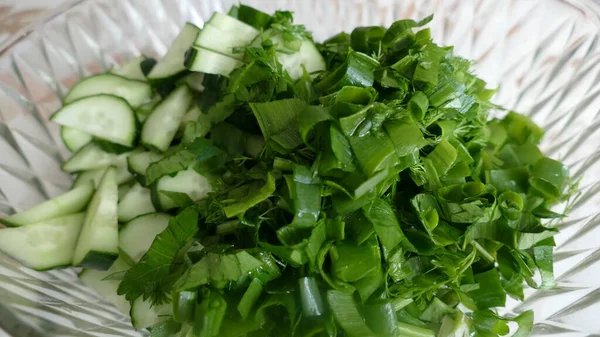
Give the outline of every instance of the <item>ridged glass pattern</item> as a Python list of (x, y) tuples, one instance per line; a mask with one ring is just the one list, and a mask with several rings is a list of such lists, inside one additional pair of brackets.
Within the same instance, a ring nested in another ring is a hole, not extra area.
[[(501, 87), (495, 101), (506, 107), (527, 114), (548, 131), (542, 146), (546, 153), (567, 163), (575, 177), (580, 179), (580, 191), (572, 201), (570, 215), (558, 225), (562, 232), (557, 238), (555, 270), (559, 286), (549, 291), (528, 290), (525, 303), (510, 302), (505, 312), (511, 314), (534, 308), (537, 321), (533, 336), (572, 337), (600, 336), (600, 88), (600, 6), (590, 0), (246, 0), (247, 4), (269, 11), (287, 9), (295, 12), (298, 23), (305, 24), (319, 41), (337, 32), (362, 25), (387, 25), (400, 18), (420, 18), (436, 13), (431, 26), (434, 39), (442, 44), (455, 45), (456, 54), (476, 60), (476, 72), (492, 85)], [(61, 104), (61, 98), (79, 78), (106, 70), (140, 54), (156, 57), (161, 56), (186, 20), (201, 25), (215, 11), (225, 11), (238, 0), (81, 0), (0, 48), (0, 216), (23, 210), (69, 188), (72, 178), (60, 170), (60, 164), (70, 155), (60, 140), (58, 127), (48, 122), (48, 118)], [(40, 273), (27, 269), (0, 253), (0, 329), (13, 336), (141, 336), (130, 325), (128, 318), (78, 281), (75, 269)]]

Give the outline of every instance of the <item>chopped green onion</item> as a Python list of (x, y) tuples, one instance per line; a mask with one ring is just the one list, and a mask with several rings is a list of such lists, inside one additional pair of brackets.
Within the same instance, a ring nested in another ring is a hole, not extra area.
[(511, 111), (501, 122), (507, 132), (508, 137), (519, 145), (526, 144), (538, 144), (543, 136), (544, 131), (532, 122), (530, 119), (523, 115)]
[(263, 283), (258, 279), (253, 279), (250, 284), (240, 301), (237, 307), (238, 312), (241, 314), (243, 320), (247, 319), (250, 313), (250, 311), (257, 301), (261, 294), (263, 290)]
[(364, 337), (375, 336), (373, 332), (368, 327), (364, 319), (358, 309), (352, 295), (334, 290), (327, 291), (327, 300), (331, 310), (337, 322), (348, 335), (349, 336)]
[(316, 223), (320, 213), (321, 201), (319, 181), (314, 178), (314, 175), (308, 167), (297, 165), (294, 168), (293, 183), (292, 196), (295, 212), (295, 216), (291, 224), (294, 227), (313, 227)]
[(381, 287), (385, 280), (384, 281), (385, 276), (383, 272), (381, 267), (378, 267), (368, 275), (354, 283), (354, 286), (360, 297), (362, 303), (367, 302), (372, 295)]
[(531, 176), (529, 180), (531, 186), (545, 197), (554, 200), (560, 196), (569, 178), (569, 173), (567, 168), (561, 163), (546, 157), (541, 158), (543, 159), (538, 160), (531, 170)]
[(414, 249), (404, 234), (391, 207), (385, 200), (380, 199), (376, 199), (363, 208), (364, 215), (372, 223), (375, 233), (377, 234), (386, 254), (392, 254), (400, 244), (404, 248), (412, 251)]
[(250, 106), (259, 124), (265, 140), (274, 142), (285, 151), (289, 151), (299, 146), (302, 142), (298, 129), (298, 116), (303, 112), (306, 107), (305, 103), (297, 99), (287, 99), (283, 100), (275, 101), (264, 103), (250, 103)]
[(424, 93), (420, 91), (413, 92), (413, 94), (408, 104), (409, 111), (410, 111), (414, 120), (418, 121), (422, 121), (428, 109), (429, 105), (429, 99)]
[(427, 144), (419, 127), (416, 123), (405, 121), (389, 121), (384, 126), (396, 150), (396, 154), (400, 157), (406, 156), (413, 153), (418, 150), (419, 150)]
[(192, 323), (194, 319), (197, 300), (197, 291), (188, 291), (174, 292), (172, 296), (173, 304), (173, 315), (174, 319), (178, 322), (185, 323)]
[(373, 236), (361, 245), (357, 245), (350, 243), (343, 243), (336, 246), (331, 250), (332, 271), (333, 276), (342, 281), (347, 282), (354, 282), (360, 280), (379, 268), (380, 260), (380, 255), (379, 246), (376, 238)]
[(522, 210), (523, 212), (524, 203), (521, 195), (511, 191), (506, 191), (499, 196), (498, 201), (499, 206), (502, 213), (508, 220), (516, 220), (520, 217)]
[(224, 298), (217, 293), (217, 292), (205, 289), (202, 293), (202, 301), (198, 306), (196, 313), (196, 318), (193, 330), (195, 336), (204, 337), (217, 337), (219, 333), (227, 308), (227, 303)]
[(373, 26), (369, 27), (360, 27), (353, 30), (351, 34), (351, 47), (355, 50), (366, 54), (370, 54), (378, 50), (381, 41), (386, 33), (386, 29), (382, 27), (378, 26)]
[(298, 280), (299, 287), (303, 313), (307, 317), (316, 317), (324, 315), (326, 309), (324, 305), (322, 297), (317, 283), (315, 279), (311, 277), (303, 277)]
[(438, 175), (443, 176), (454, 163), (457, 158), (457, 151), (448, 141), (444, 139), (438, 144), (434, 150), (427, 157), (432, 163), (435, 168)]
[(386, 302), (366, 305), (362, 308), (365, 315), (366, 323), (376, 336), (387, 337), (393, 337), (398, 336), (398, 324), (395, 311), (391, 301)]
[(374, 79), (374, 69), (379, 66), (379, 62), (367, 55), (359, 52), (350, 51), (345, 63), (341, 65), (336, 69), (327, 74), (320, 82), (316, 83), (316, 89), (326, 92), (332, 92), (340, 89), (345, 86), (355, 86), (368, 87), (373, 85)]
[(429, 329), (415, 326), (407, 324), (400, 322), (397, 323), (398, 328), (398, 332), (400, 336), (413, 337), (434, 337), (436, 336), (434, 331)]

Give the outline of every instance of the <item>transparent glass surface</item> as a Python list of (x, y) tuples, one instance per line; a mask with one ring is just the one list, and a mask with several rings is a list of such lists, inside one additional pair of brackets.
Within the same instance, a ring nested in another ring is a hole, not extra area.
[[(591, 0), (284, 0), (249, 0), (244, 2), (267, 11), (286, 9), (294, 11), (298, 22), (307, 25), (318, 41), (338, 32), (362, 25), (387, 25), (399, 18), (421, 18), (435, 12), (431, 26), (434, 39), (446, 45), (456, 45), (456, 54), (476, 60), (476, 72), (492, 85), (501, 87), (495, 102), (530, 116), (548, 131), (541, 147), (546, 153), (567, 163), (573, 175), (580, 180), (580, 191), (573, 202), (569, 217), (558, 224), (562, 232), (557, 238), (555, 271), (558, 283), (556, 289), (544, 291), (528, 290), (525, 303), (510, 302), (504, 312), (511, 314), (534, 308), (537, 322), (533, 335), (569, 337), (600, 336), (600, 326), (600, 142), (600, 6)], [(215, 11), (225, 11), (238, 0), (90, 0), (75, 2), (47, 20), (32, 25), (0, 49), (0, 216), (23, 210), (69, 188), (72, 178), (60, 170), (60, 164), (70, 155), (59, 138), (59, 128), (48, 121), (48, 117), (61, 105), (61, 98), (79, 78), (106, 70), (140, 54), (161, 56), (186, 20), (200, 25)], [(13, 336), (141, 336), (130, 325), (128, 318), (78, 281), (76, 270), (61, 270), (42, 273), (27, 269), (0, 253), (0, 329)]]

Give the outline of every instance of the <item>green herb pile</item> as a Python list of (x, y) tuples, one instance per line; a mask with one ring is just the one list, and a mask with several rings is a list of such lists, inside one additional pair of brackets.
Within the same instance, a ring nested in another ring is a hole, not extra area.
[[(556, 229), (547, 224), (564, 215), (553, 212), (551, 207), (568, 199), (572, 186), (566, 166), (541, 154), (538, 145), (544, 132), (525, 116), (510, 111), (503, 119), (489, 119), (491, 112), (503, 110), (489, 101), (495, 92), (469, 71), (473, 62), (454, 55), (452, 48), (435, 44), (425, 26), (432, 18), (396, 21), (391, 27), (358, 27), (349, 34), (341, 33), (318, 45), (328, 69), (293, 81), (277, 59), (277, 53), (293, 50), (312, 35), (303, 26), (293, 25), (292, 13), (280, 11), (273, 16), (264, 13), (247, 18), (238, 14), (238, 19), (262, 30), (261, 43), (244, 48), (243, 64), (227, 77), (206, 75), (203, 84), (205, 91), (196, 98), (202, 112), (198, 120), (187, 123), (182, 142), (147, 169), (147, 184), (191, 166), (209, 179), (214, 189), (208, 198), (194, 204), (185, 193), (164, 192), (180, 209), (165, 231), (159, 234), (142, 260), (125, 273), (117, 291), (131, 301), (141, 296), (157, 305), (172, 302), (174, 310), (167, 321), (151, 328), (153, 336), (166, 336), (192, 325), (195, 337), (270, 336), (421, 336), (499, 336), (509, 334), (509, 321), (519, 324), (515, 336), (528, 336), (533, 324), (532, 311), (511, 318), (499, 316), (493, 308), (504, 306), (508, 297), (523, 299), (523, 284), (542, 289), (554, 287), (552, 254)], [(273, 31), (283, 38), (283, 44), (272, 43)], [(193, 298), (198, 303), (190, 308), (184, 298)]]

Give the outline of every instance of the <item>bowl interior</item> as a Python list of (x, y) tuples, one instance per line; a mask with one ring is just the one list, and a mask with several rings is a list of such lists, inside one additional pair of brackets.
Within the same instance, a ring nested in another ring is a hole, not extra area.
[[(600, 308), (600, 231), (598, 211), (600, 203), (599, 163), (600, 123), (598, 116), (600, 101), (600, 7), (593, 0), (498, 0), (494, 1), (474, 0), (249, 0), (243, 2), (269, 12), (281, 9), (293, 10), (298, 23), (306, 24), (319, 42), (341, 30), (348, 32), (360, 25), (388, 25), (400, 18), (420, 19), (435, 12), (435, 19), (430, 25), (434, 39), (443, 45), (455, 45), (455, 53), (474, 60), (476, 72), (492, 86), (500, 87), (495, 101), (505, 107), (527, 114), (548, 131), (541, 147), (546, 153), (567, 163), (575, 177), (580, 180), (580, 193), (569, 202), (570, 216), (557, 224), (562, 232), (557, 238), (555, 274), (558, 282), (557, 288), (549, 291), (527, 290), (527, 299), (522, 304), (512, 300), (505, 310), (511, 314), (534, 308), (536, 315), (535, 336), (590, 336), (600, 334), (600, 325), (594, 319)], [(226, 12), (236, 0), (177, 1), (161, 0), (91, 0), (85, 2), (75, 1), (73, 6), (32, 28), (9, 46), (0, 47), (0, 216), (22, 210), (68, 189), (73, 178), (60, 170), (60, 164), (70, 155), (61, 142), (58, 126), (48, 122), (48, 117), (59, 107), (66, 92), (79, 78), (106, 70), (140, 54), (156, 57), (161, 56), (186, 20), (200, 25), (215, 11)], [(140, 336), (130, 327), (128, 318), (77, 281), (76, 270), (66, 270), (38, 273), (23, 267), (0, 252), (0, 327), (14, 336)]]

